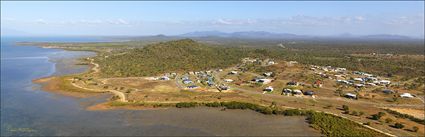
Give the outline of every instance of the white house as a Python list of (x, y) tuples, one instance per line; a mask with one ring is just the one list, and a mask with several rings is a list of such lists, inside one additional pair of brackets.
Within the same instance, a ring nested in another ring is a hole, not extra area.
[(355, 78), (352, 80), (359, 81), (363, 81), (363, 79), (361, 78)]
[(292, 94), (297, 95), (302, 95), (303, 94), (301, 90), (295, 89), (291, 91), (294, 93)]
[(336, 68), (335, 71), (340, 72), (346, 71), (346, 68)]
[(284, 88), (286, 89), (283, 89), (282, 94), (286, 95), (290, 95), (288, 94), (292, 93), (292, 90), (288, 88)]
[(229, 86), (221, 85), (219, 87), (220, 90), (228, 90), (230, 87)]
[(366, 85), (372, 86), (376, 86), (376, 84), (372, 83), (366, 83)]
[(368, 80), (375, 81), (379, 80), (375, 77), (366, 77), (365, 79)]
[(260, 83), (265, 84), (271, 83), (272, 79), (257, 79), (256, 82)]
[(414, 96), (409, 93), (402, 93), (400, 96), (400, 97), (405, 98), (413, 98)]
[(190, 84), (194, 82), (188, 79), (186, 79), (182, 81), (184, 84)]
[(239, 72), (235, 71), (231, 71), (231, 72), (228, 73), (230, 74), (237, 74)]
[(348, 98), (356, 98), (358, 97), (354, 94), (350, 93), (346, 93), (344, 96)]
[(373, 75), (371, 74), (365, 73), (362, 75), (369, 77), (373, 77)]
[(271, 86), (266, 87), (263, 91), (272, 92), (273, 91), (273, 87)]
[(273, 61), (269, 61), (268, 60), (267, 65), (272, 65), (277, 64)]
[(262, 75), (269, 77), (274, 73), (272, 72), (267, 72)]
[(354, 87), (359, 88), (366, 86), (363, 84), (354, 84)]
[(381, 80), (380, 79), (379, 84), (386, 85), (390, 84), (392, 82), (388, 80)]
[(166, 76), (163, 76), (158, 79), (162, 80), (170, 80), (170, 78)]
[(224, 79), (224, 81), (229, 83), (234, 81), (231, 79)]

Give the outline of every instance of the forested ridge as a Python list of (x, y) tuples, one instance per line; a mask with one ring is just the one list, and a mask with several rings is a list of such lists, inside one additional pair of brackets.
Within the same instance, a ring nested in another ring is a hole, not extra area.
[(260, 57), (265, 56), (263, 50), (258, 49), (246, 48), (224, 47), (220, 47), (205, 45), (194, 41), (190, 39), (184, 39), (182, 40), (177, 40), (149, 45), (145, 47), (141, 48), (130, 49), (123, 54), (114, 56), (110, 56), (107, 58), (100, 58), (96, 61), (100, 64), (103, 75), (107, 77), (113, 76), (116, 77), (139, 76), (149, 76), (178, 71), (195, 71), (212, 69), (217, 68), (224, 68), (240, 63), (240, 59), (244, 57)]
[[(355, 70), (364, 71), (380, 75), (399, 75), (406, 79), (410, 79), (424, 75), (424, 70), (425, 66), (423, 60), (395, 57), (388, 58), (384, 57), (359, 57), (350, 55), (357, 53), (357, 50), (353, 52), (353, 47), (341, 45), (336, 47), (332, 46), (319, 48), (322, 46), (315, 47), (311, 46), (308, 48), (302, 46), (290, 48), (270, 47), (265, 47), (261, 46), (253, 47), (222, 46), (200, 43), (190, 39), (183, 39), (157, 43), (148, 45), (143, 47), (126, 49), (106, 58), (99, 56), (96, 60), (101, 66), (103, 76), (108, 77), (148, 76), (159, 75), (165, 73), (187, 71), (195, 71), (229, 67), (240, 63), (240, 58), (250, 57), (271, 58), (279, 60), (293, 60), (305, 64), (324, 65), (329, 65), (339, 67), (344, 67), (351, 70)], [(355, 48), (360, 50), (375, 49), (374, 45), (367, 45), (363, 46), (359, 46)], [(390, 48), (396, 50), (395, 45), (388, 45), (382, 52), (386, 51)], [(407, 50), (411, 48), (403, 47)]]

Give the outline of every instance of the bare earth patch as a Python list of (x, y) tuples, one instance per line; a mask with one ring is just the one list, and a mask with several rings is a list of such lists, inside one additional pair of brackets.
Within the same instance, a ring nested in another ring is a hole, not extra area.
[(83, 92), (75, 92), (65, 91), (62, 87), (61, 89), (60, 84), (63, 84), (60, 77), (52, 76), (54, 77), (47, 77), (33, 80), (33, 82), (41, 85), (42, 86), (41, 88), (42, 90), (63, 95), (80, 98), (84, 98), (96, 95), (98, 95), (97, 93)]

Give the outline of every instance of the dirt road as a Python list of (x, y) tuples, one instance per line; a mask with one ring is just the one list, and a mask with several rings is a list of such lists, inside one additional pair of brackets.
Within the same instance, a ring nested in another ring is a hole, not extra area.
[[(104, 91), (110, 92), (116, 96), (120, 97), (119, 98), (119, 101), (124, 102), (128, 102), (128, 100), (126, 98), (125, 94), (121, 92), (116, 90), (112, 90), (108, 89), (109, 90), (94, 89), (83, 87), (74, 83), (71, 82), (71, 86), (72, 85), (75, 87), (86, 90), (97, 92), (106, 92)], [(91, 59), (90, 63), (94, 65), (94, 67), (92, 67), (93, 72), (91, 73), (98, 73), (100, 72), (99, 65), (96, 63), (94, 63), (94, 59)], [(101, 82), (104, 84), (104, 81)]]

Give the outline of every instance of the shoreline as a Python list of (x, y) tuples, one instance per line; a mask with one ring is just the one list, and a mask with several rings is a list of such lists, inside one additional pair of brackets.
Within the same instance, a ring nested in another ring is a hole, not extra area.
[[(92, 111), (107, 110), (121, 109), (132, 110), (146, 110), (157, 109), (180, 108), (175, 105), (180, 103), (164, 103), (159, 101), (155, 103), (146, 105), (144, 104), (140, 105), (140, 102), (122, 102), (118, 105), (112, 105), (117, 102), (112, 100), (111, 99), (115, 96), (111, 96), (110, 100), (105, 100), (107, 101), (98, 104), (87, 107), (86, 110)], [(77, 89), (76, 92), (70, 91), (67, 89), (63, 89), (63, 86), (60, 84), (71, 83), (63, 81), (63, 79), (67, 75), (53, 76), (54, 75), (42, 78), (34, 79), (33, 82), (41, 85), (42, 89), (49, 92), (58, 93), (65, 95), (83, 98), (88, 97), (92, 95), (99, 95), (99, 93), (105, 93), (103, 92), (95, 92), (85, 91), (82, 89)], [(354, 122), (373, 131), (384, 134), (388, 136), (394, 136), (392, 135), (376, 129), (372, 129), (368, 126), (362, 125), (362, 124), (344, 117), (335, 114), (331, 114), (338, 118), (342, 118), (349, 121)], [(97, 66), (90, 61), (89, 69), (85, 70), (85, 71), (80, 73), (72, 74), (69, 76), (87, 73), (91, 72)], [(60, 49), (68, 51), (77, 51), (75, 50), (69, 49), (61, 47), (56, 47), (56, 49)], [(201, 104), (205, 104), (209, 102), (195, 102)], [(77, 50), (80, 51), (86, 51), (88, 50)], [(99, 52), (95, 52), (97, 56)], [(179, 102), (182, 103), (188, 103), (186, 102)], [(37, 45), (39, 46), (44, 48), (43, 46)], [(314, 111), (313, 109), (308, 111)], [(322, 112), (316, 112), (319, 113), (324, 113)], [(242, 101), (238, 103), (243, 103)], [(306, 109), (302, 111), (307, 111)], [(258, 104), (253, 104), (256, 105)], [(260, 106), (262, 105), (257, 105)]]

